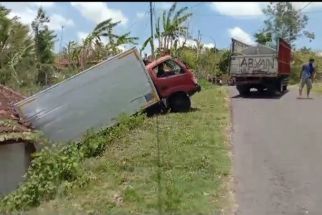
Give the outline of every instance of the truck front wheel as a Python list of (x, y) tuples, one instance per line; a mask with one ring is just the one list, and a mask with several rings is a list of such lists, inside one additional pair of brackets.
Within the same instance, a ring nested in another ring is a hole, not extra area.
[(169, 98), (169, 106), (173, 112), (186, 112), (190, 110), (191, 106), (191, 101), (189, 96), (184, 93), (179, 93), (174, 95)]

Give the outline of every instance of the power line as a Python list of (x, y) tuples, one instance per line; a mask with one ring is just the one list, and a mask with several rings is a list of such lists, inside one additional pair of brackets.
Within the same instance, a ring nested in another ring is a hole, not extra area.
[[(223, 17), (232, 18), (232, 16), (221, 14), (200, 14), (199, 16), (199, 14), (193, 17), (198, 17), (196, 16), (201, 17)], [(304, 14), (322, 13), (321, 9), (320, 11), (311, 11), (301, 12)], [(235, 17), (236, 18), (243, 18), (241, 17), (247, 18), (254, 17), (256, 16), (250, 15), (240, 15)], [(212, 22), (217, 20), (211, 20)]]
[[(142, 20), (139, 18), (135, 20), (131, 23), (128, 25), (130, 26), (129, 29), (130, 31), (136, 24), (140, 23), (138, 22)], [(147, 11), (144, 11), (144, 16), (148, 14), (149, 13), (148, 9)]]
[(309, 2), (309, 3), (304, 6), (304, 7), (299, 10), (299, 12), (303, 10), (313, 2)]
[(305, 14), (316, 13), (322, 13), (322, 11), (308, 11), (306, 12), (301, 12)]
[(205, 2), (200, 2), (190, 7), (190, 9), (192, 9), (202, 4), (203, 3)]

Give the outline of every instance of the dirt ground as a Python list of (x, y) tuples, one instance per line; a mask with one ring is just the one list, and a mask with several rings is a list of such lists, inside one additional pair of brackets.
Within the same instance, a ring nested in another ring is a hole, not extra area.
[(12, 123), (12, 120), (19, 122), (20, 121), (19, 117), (15, 111), (13, 105), (18, 102), (24, 99), (25, 97), (17, 92), (16, 92), (9, 88), (2, 85), (0, 85), (0, 133), (9, 132), (21, 132), (30, 130), (23, 125), (19, 125), (18, 123)]

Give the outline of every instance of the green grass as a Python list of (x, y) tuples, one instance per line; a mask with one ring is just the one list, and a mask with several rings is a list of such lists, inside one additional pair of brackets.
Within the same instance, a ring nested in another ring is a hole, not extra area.
[(316, 83), (313, 83), (313, 86), (312, 91), (318, 94), (322, 95), (322, 83), (320, 82)]
[[(223, 208), (229, 207), (228, 186), (231, 162), (229, 156), (229, 146), (227, 132), (230, 120), (228, 94), (227, 89), (207, 85), (206, 89), (192, 97), (192, 103), (194, 110), (188, 113), (168, 114), (146, 119), (143, 124), (127, 133), (121, 138), (109, 145), (106, 151), (99, 157), (87, 159), (83, 165), (92, 179), (89, 184), (82, 188), (75, 188), (71, 192), (58, 194), (54, 200), (43, 203), (38, 207), (31, 210), (28, 214), (157, 214), (160, 208), (163, 214), (216, 214)], [(159, 133), (160, 153), (160, 168), (158, 168), (157, 155), (157, 129)], [(160, 181), (161, 187), (159, 199), (158, 181)], [(157, 120), (160, 128), (156, 129)], [(162, 177), (157, 177), (160, 171)]]

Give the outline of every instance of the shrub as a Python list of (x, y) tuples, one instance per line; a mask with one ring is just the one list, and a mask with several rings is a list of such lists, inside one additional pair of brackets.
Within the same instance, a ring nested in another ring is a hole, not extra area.
[[(17, 190), (2, 198), (0, 202), (0, 213), (6, 213), (13, 211), (27, 209), (31, 207), (39, 205), (41, 201), (51, 199), (58, 193), (59, 189), (70, 189), (76, 186), (76, 187), (85, 186), (90, 180), (90, 178), (84, 170), (81, 164), (84, 159), (97, 156), (103, 153), (107, 145), (116, 139), (121, 137), (124, 133), (134, 128), (142, 123), (145, 117), (146, 116), (140, 114), (137, 116), (133, 116), (129, 117), (125, 115), (120, 115), (119, 122), (116, 126), (103, 130), (96, 134), (89, 133), (85, 135), (82, 141), (78, 143), (72, 143), (65, 145), (57, 144), (44, 147), (40, 152), (33, 154), (34, 157), (26, 174), (25, 182), (20, 185)], [(64, 192), (64, 190), (60, 190), (60, 192)]]

